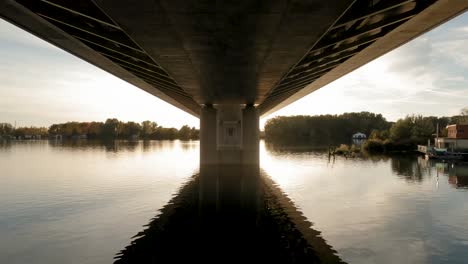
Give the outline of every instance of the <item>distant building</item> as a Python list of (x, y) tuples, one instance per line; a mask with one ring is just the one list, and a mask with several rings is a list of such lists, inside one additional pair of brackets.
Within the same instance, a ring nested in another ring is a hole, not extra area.
[(447, 126), (447, 133), (448, 131), (447, 137), (443, 138), (435, 138), (435, 146), (438, 148), (445, 148), (449, 150), (464, 151), (468, 151), (468, 125), (451, 125)]
[(460, 139), (468, 139), (468, 125), (458, 125), (454, 124), (456, 125), (451, 125), (447, 126), (447, 129), (448, 133), (447, 138)]
[(361, 139), (365, 139), (367, 138), (366, 134), (358, 132), (359, 133), (356, 133), (352, 135), (352, 139), (359, 139), (357, 140)]
[(468, 139), (450, 138), (446, 137), (448, 138), (436, 138), (435, 141), (435, 146), (438, 148), (445, 148), (448, 150), (458, 150), (456, 151), (464, 150), (468, 150)]
[(366, 135), (366, 134), (358, 132), (358, 133), (353, 134), (352, 137), (352, 143), (358, 146), (359, 146), (365, 142), (367, 138)]

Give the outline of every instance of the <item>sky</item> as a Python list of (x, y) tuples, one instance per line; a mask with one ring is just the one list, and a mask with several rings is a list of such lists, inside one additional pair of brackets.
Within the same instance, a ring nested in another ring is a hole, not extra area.
[[(0, 19), (0, 122), (6, 122), (20, 126), (49, 126), (54, 123), (73, 121), (103, 121), (107, 118), (117, 118), (123, 121), (137, 121), (152, 120), (165, 127), (199, 126), (199, 120), (191, 115), (104, 71)], [(461, 109), (468, 106), (468, 12), (444, 24), (352, 72), (272, 114), (261, 119), (261, 129), (267, 119), (279, 115), (299, 115), (340, 114), (346, 112), (368, 111), (381, 114), (389, 120), (394, 121), (409, 114), (447, 116), (459, 114)]]

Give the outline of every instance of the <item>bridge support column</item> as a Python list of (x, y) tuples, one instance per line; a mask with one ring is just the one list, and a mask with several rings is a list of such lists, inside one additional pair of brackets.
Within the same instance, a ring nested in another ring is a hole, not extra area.
[(259, 117), (257, 109), (253, 106), (233, 105), (226, 104), (213, 106), (207, 105), (202, 108), (200, 118), (200, 165), (230, 164), (240, 164), (259, 165)]
[(242, 164), (259, 164), (259, 117), (258, 110), (253, 106), (246, 106), (243, 110), (243, 149), (242, 147), (243, 153), (242, 157), (243, 161)]
[(203, 106), (201, 110), (200, 119), (200, 164), (217, 164), (217, 151), (216, 118), (217, 110), (211, 106)]

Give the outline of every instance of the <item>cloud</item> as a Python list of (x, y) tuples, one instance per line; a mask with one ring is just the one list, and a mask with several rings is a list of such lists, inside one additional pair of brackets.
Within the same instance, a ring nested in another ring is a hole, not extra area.
[(456, 64), (465, 68), (468, 67), (468, 57), (464, 55), (468, 54), (468, 45), (466, 45), (468, 39), (468, 35), (465, 39), (447, 39), (449, 40), (434, 43), (433, 46), (436, 50), (434, 55), (438, 58), (442, 56), (451, 60)]
[(468, 34), (468, 26), (465, 26), (461, 27), (455, 28), (452, 30), (459, 32)]
[(66, 53), (66, 52), (33, 35), (19, 28), (0, 18), (0, 36), (2, 36), (2, 40), (3, 44), (7, 43), (12, 45), (13, 47), (18, 46), (24, 47), (28, 47), (33, 49), (37, 52), (39, 50), (43, 51), (47, 51), (57, 53)]

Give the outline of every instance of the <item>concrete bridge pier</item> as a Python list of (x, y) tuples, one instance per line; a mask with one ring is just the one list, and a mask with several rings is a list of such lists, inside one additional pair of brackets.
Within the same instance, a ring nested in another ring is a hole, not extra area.
[(202, 107), (200, 118), (200, 165), (221, 165), (234, 164), (255, 165), (259, 165), (259, 117), (258, 110), (252, 105), (226, 104), (221, 105), (206, 105)]

